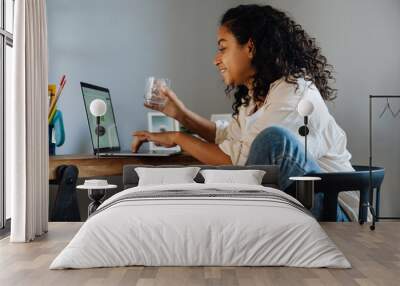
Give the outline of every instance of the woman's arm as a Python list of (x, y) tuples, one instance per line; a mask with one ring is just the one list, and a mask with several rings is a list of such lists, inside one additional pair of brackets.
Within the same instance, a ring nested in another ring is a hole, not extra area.
[(201, 116), (186, 108), (178, 115), (177, 119), (181, 124), (191, 131), (199, 135), (206, 140), (211, 143), (215, 143), (216, 131), (216, 124), (213, 122)]
[(231, 165), (232, 163), (230, 156), (226, 155), (218, 146), (217, 144), (209, 143), (190, 135), (179, 132), (167, 132), (153, 133), (146, 131), (138, 131), (134, 133), (134, 139), (132, 143), (132, 152), (137, 152), (143, 142), (150, 141), (166, 147), (172, 147), (178, 145), (185, 151), (204, 164), (217, 165)]
[(201, 162), (205, 164), (216, 165), (232, 165), (232, 162), (229, 156), (220, 149), (217, 144), (211, 143), (206, 142), (200, 139), (190, 135), (182, 133), (175, 133), (173, 141), (178, 145), (185, 151), (195, 158)]

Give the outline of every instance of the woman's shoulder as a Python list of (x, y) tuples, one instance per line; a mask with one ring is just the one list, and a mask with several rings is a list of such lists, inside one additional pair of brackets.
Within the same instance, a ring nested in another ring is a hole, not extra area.
[(289, 105), (291, 104), (296, 105), (302, 98), (311, 97), (313, 100), (313, 102), (321, 104), (323, 103), (323, 99), (318, 89), (312, 81), (301, 78), (289, 78), (287, 81), (284, 77), (271, 88), (268, 97), (267, 101), (269, 100), (270, 103), (275, 103)]
[(319, 92), (317, 88), (313, 82), (302, 77), (297, 78), (293, 77), (287, 77), (289, 78), (282, 77), (282, 78), (278, 80), (271, 84), (270, 92), (275, 93), (279, 93), (292, 94), (300, 96), (305, 92), (311, 91), (320, 93)]

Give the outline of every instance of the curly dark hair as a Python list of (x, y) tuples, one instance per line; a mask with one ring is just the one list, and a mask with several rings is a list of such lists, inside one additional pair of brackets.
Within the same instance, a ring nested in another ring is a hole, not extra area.
[[(255, 70), (253, 81), (253, 97), (256, 102), (264, 101), (271, 84), (278, 79), (284, 77), (286, 82), (294, 84), (298, 87), (297, 78), (303, 78), (315, 84), (324, 100), (332, 100), (336, 98), (336, 89), (329, 87), (329, 82), (335, 79), (332, 75), (332, 66), (327, 63), (326, 57), (321, 54), (321, 50), (317, 45), (315, 39), (310, 37), (299, 24), (297, 24), (284, 13), (268, 5), (263, 6), (257, 5), (240, 5), (228, 10), (222, 17), (219, 25), (227, 27), (241, 46), (252, 40), (255, 49), (251, 64)], [(232, 107), (234, 112), (233, 116), (238, 114), (239, 107), (243, 105), (248, 106), (250, 99), (247, 87), (243, 85), (235, 86), (229, 86), (225, 89), (228, 95), (233, 93), (235, 99)]]

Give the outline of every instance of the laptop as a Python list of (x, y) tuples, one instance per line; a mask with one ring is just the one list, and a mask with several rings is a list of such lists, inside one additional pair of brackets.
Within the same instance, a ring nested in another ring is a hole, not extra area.
[[(105, 157), (120, 157), (143, 156), (149, 156), (162, 157), (175, 155), (181, 153), (179, 150), (153, 150), (143, 145), (149, 145), (144, 143), (136, 154), (130, 150), (122, 151), (120, 147), (120, 143), (113, 109), (109, 89), (84, 82), (80, 82), (85, 107), (94, 154), (99, 153), (100, 156)], [(90, 109), (90, 103), (95, 99), (101, 99), (105, 101), (107, 106), (107, 111), (105, 115), (101, 117), (99, 129), (99, 148), (97, 148), (97, 134), (96, 130), (97, 128), (96, 117), (91, 114)]]

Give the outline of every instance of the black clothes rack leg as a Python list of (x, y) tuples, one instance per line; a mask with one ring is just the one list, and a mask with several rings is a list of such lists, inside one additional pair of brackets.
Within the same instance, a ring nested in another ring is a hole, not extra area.
[[(371, 231), (375, 229), (375, 223), (377, 219), (379, 219), (379, 211), (378, 214), (378, 218), (374, 207), (373, 206), (373, 197), (372, 174), (372, 164), (373, 160), (372, 156), (372, 121), (373, 123), (372, 116), (372, 100), (375, 99), (386, 99), (388, 102), (389, 98), (400, 98), (400, 95), (369, 95), (369, 193), (368, 191), (369, 198), (368, 202), (362, 207), (364, 207), (370, 210), (373, 219), (372, 224), (370, 227)], [(377, 210), (379, 210), (379, 206), (377, 201), (376, 204)], [(382, 113), (380, 117), (382, 116), (386, 109), (386, 106), (385, 109), (383, 113)], [(394, 117), (395, 119), (397, 116), (397, 112)], [(394, 115), (392, 111), (390, 110), (391, 111), (392, 115)], [(390, 109), (390, 105), (389, 108)]]

